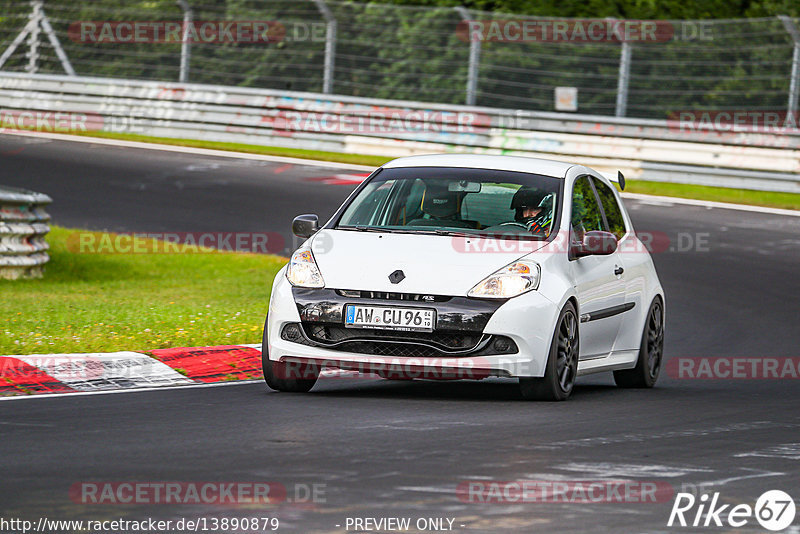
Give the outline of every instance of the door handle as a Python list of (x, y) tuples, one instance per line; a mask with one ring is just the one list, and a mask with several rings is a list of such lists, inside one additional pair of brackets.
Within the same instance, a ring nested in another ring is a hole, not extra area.
[(614, 271), (614, 274), (618, 276), (623, 274), (624, 270), (624, 268), (619, 266), (617, 266)]

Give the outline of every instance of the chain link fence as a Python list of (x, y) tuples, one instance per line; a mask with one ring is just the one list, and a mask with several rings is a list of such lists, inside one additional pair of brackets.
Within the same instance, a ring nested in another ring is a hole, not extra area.
[[(554, 20), (453, 8), (439, 8), (318, 0), (152, 0), (148, 1), (98, 0), (84, 3), (68, 0), (0, 1), (0, 70), (239, 86), (540, 111), (569, 110), (587, 114), (663, 119), (676, 112), (687, 110), (761, 110), (796, 111), (800, 69), (800, 20), (783, 17), (757, 19), (653, 22), (657, 30), (654, 39), (624, 38), (617, 21)], [(575, 29), (591, 30), (594, 23), (601, 33), (582, 37)], [(565, 88), (566, 101), (557, 107), (556, 88)], [(553, 33), (554, 24), (567, 25), (564, 34)]]

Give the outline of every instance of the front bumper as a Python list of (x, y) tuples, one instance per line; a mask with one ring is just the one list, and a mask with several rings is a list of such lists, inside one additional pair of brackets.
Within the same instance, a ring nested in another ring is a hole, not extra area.
[[(383, 376), (397, 371), (398, 375), (431, 378), (484, 378), (488, 376), (543, 376), (555, 322), (559, 312), (558, 307), (535, 290), (505, 301), (426, 295), (409, 295), (361, 292), (358, 296), (332, 289), (310, 289), (292, 288), (281, 271), (276, 278), (273, 288), (267, 325), (267, 345), (270, 360), (299, 363), (310, 362), (322, 366), (377, 373)], [(344, 328), (343, 317), (344, 305), (357, 304), (434, 308), (437, 313), (437, 324), (433, 333), (412, 333)]]

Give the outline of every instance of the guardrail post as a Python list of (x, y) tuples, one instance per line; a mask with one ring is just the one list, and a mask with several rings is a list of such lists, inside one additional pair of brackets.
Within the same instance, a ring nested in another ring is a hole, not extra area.
[(337, 22), (332, 12), (327, 5), (324, 0), (314, 0), (317, 7), (320, 12), (326, 20), (326, 30), (325, 51), (323, 81), (323, 93), (329, 94), (333, 91), (336, 43), (337, 27)]
[(481, 43), (481, 39), (473, 39), (470, 23), (471, 21), (471, 16), (469, 12), (465, 7), (457, 6), (453, 8), (458, 12), (462, 19), (467, 25), (467, 33), (470, 44), (469, 58), (466, 91), (466, 105), (475, 105), (476, 101), (477, 87), (480, 61)]
[(42, 0), (31, 0), (31, 5), (32, 9), (30, 17), (32, 23), (28, 35), (28, 50), (27, 52), (28, 64), (25, 69), (29, 74), (35, 74), (38, 70), (38, 65), (39, 57), (38, 48), (40, 43), (39, 40), (42, 16)]
[(789, 98), (787, 108), (787, 116), (792, 120), (796, 120), (795, 115), (798, 109), (798, 95), (800, 92), (800, 32), (794, 24), (791, 18), (785, 15), (778, 15), (778, 17), (791, 37), (793, 42), (793, 49), (792, 64), (790, 78)]
[(620, 117), (625, 117), (627, 106), (630, 72), (630, 68), (632, 52), (630, 43), (624, 41), (622, 45), (620, 60), (617, 91), (615, 112), (615, 116)]
[(183, 12), (183, 29), (180, 64), (179, 80), (182, 84), (188, 82), (189, 76), (189, 66), (191, 54), (190, 28), (193, 23), (193, 12), (187, 0), (176, 0)]
[[(626, 39), (618, 23), (614, 27), (614, 33), (621, 43), (620, 61), (619, 65), (615, 112), (615, 117), (626, 117), (629, 86), (630, 72), (630, 67), (632, 59), (632, 46)], [(606, 20), (616, 20), (612, 16)]]

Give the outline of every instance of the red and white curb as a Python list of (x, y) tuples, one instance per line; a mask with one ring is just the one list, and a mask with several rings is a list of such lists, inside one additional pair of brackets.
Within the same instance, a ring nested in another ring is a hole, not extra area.
[(261, 362), (261, 344), (228, 346), (176, 348), (151, 350), (148, 354), (127, 351), (108, 353), (66, 354), (45, 354), (0, 356), (0, 395), (58, 393), (96, 392), (126, 389), (134, 389), (259, 379), (263, 377)]
[[(108, 353), (64, 354), (43, 354), (0, 356), (0, 397), (24, 395), (78, 393), (94, 393), (136, 389), (146, 389), (243, 381), (259, 380), (263, 378), (261, 359), (261, 344), (203, 347), (187, 347), (151, 350), (149, 354), (127, 351)], [(323, 369), (321, 378), (344, 378), (357, 375), (357, 372), (332, 369)]]

